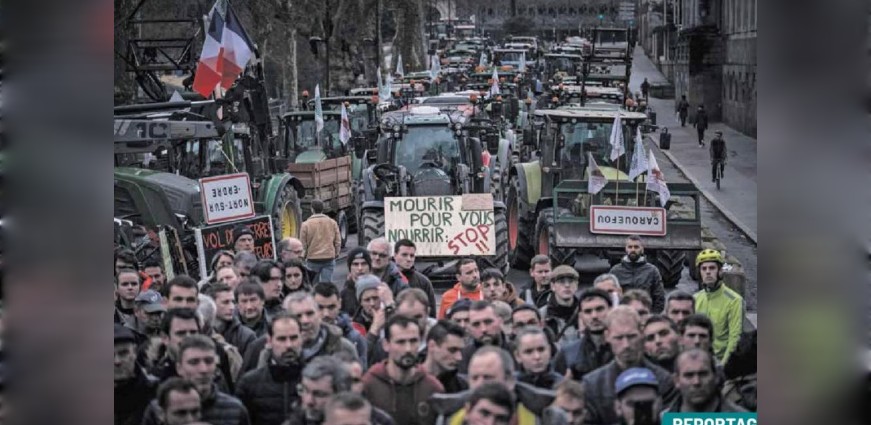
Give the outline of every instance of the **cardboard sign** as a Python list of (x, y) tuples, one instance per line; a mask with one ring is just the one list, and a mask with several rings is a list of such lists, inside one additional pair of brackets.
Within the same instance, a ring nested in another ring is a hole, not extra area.
[(209, 276), (207, 268), (216, 253), (223, 250), (234, 250), (234, 228), (240, 225), (248, 227), (254, 234), (254, 253), (260, 259), (276, 259), (275, 243), (271, 216), (263, 215), (251, 219), (219, 224), (195, 229), (195, 232), (201, 277)]
[(255, 215), (254, 203), (248, 173), (233, 174), (203, 178), (199, 180), (204, 216), (207, 224), (213, 224), (249, 218)]
[(422, 257), (447, 256), (494, 255), (496, 243), (495, 234), (495, 221), (492, 194), (474, 194), (458, 196), (403, 197), (385, 198), (385, 235), (392, 244), (401, 239), (409, 239), (417, 245), (416, 255)]
[(590, 233), (628, 235), (633, 234), (655, 236), (666, 236), (666, 213), (665, 208), (616, 206), (599, 206), (590, 206)]

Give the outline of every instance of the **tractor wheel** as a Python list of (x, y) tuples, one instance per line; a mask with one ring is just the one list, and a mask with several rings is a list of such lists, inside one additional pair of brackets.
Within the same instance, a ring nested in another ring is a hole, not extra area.
[(492, 169), (490, 186), (491, 192), (493, 196), (494, 202), (500, 202), (504, 201), (504, 191), (503, 187), (502, 182), (501, 170), (499, 166), (496, 166)]
[(523, 217), (520, 208), (519, 190), (518, 187), (519, 183), (517, 178), (511, 180), (508, 190), (506, 202), (507, 211), (508, 239), (508, 256), (509, 264), (513, 267), (524, 270), (529, 268), (529, 263), (533, 255), (533, 248), (530, 240), (531, 226), (528, 220)]
[(379, 209), (368, 209), (361, 212), (360, 224), (362, 227), (362, 238), (359, 246), (366, 247), (371, 240), (384, 236), (385, 232), (385, 222), (384, 211)]
[(299, 198), (295, 189), (289, 182), (280, 189), (272, 206), (272, 217), (276, 242), (287, 237), (298, 237), (302, 221), (302, 216)]
[(650, 260), (659, 270), (665, 288), (674, 288), (680, 281), (685, 259), (685, 252), (681, 250), (657, 250)]
[(506, 214), (505, 210), (496, 210), (494, 215), (495, 223), (495, 233), (496, 243), (494, 256), (489, 257), (490, 262), (506, 275), (511, 267), (508, 261), (508, 228)]
[(566, 264), (571, 265), (573, 259), (574, 249), (555, 248), (554, 220), (552, 207), (542, 210), (539, 214), (539, 218), (536, 227), (534, 239), (536, 246), (536, 254), (549, 255), (554, 266)]
[(336, 220), (339, 230), (341, 241), (341, 248), (345, 247), (348, 239), (349, 227), (349, 222), (347, 218), (346, 214), (344, 210), (340, 210), (336, 216), (335, 220)]
[(690, 277), (696, 282), (700, 282), (701, 278), (699, 271), (697, 267), (695, 267), (695, 260), (700, 252), (699, 250), (694, 250), (692, 251), (687, 251), (686, 253), (685, 264), (688, 268)]

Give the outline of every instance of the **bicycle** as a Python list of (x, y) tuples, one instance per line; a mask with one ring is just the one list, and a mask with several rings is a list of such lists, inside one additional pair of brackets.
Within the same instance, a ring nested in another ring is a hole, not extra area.
[(716, 188), (720, 191), (721, 185), (721, 180), (724, 174), (725, 160), (721, 159), (719, 160), (715, 160), (712, 165), (714, 174), (714, 180), (716, 184)]

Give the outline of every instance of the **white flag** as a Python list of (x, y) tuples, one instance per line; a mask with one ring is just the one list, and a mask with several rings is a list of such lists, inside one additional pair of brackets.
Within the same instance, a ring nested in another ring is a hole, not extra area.
[(611, 146), (610, 160), (615, 161), (622, 155), (625, 153), (625, 150), (623, 134), (620, 116), (618, 114), (615, 118), (611, 131), (609, 142)]
[(526, 71), (526, 56), (525, 51), (521, 53), (520, 63), (518, 69), (520, 73), (525, 73)]
[(643, 139), (639, 128), (637, 131), (635, 141), (635, 146), (631, 162), (631, 165), (629, 175), (630, 180), (633, 180), (640, 175), (647, 171), (648, 164), (647, 157), (643, 144)]
[(489, 96), (493, 97), (497, 95), (502, 94), (501, 93), (499, 85), (499, 77), (496, 69), (494, 66), (492, 78), (493, 81), (489, 92)]
[(389, 73), (386, 77), (384, 84), (385, 95), (384, 99), (388, 101), (392, 99), (392, 88), (393, 78)]
[(348, 113), (346, 107), (343, 102), (341, 108), (341, 121), (339, 135), (339, 139), (345, 146), (351, 138), (351, 131)]
[(646, 190), (656, 191), (659, 195), (661, 206), (665, 206), (670, 197), (670, 193), (662, 172), (659, 167), (652, 149), (649, 151), (648, 168), (648, 174), (646, 182)]
[(485, 52), (482, 51), (479, 60), (479, 66), (486, 66), (487, 64), (487, 58)]
[(315, 110), (316, 132), (319, 132), (323, 130), (324, 126), (324, 121), (321, 100), (319, 90), (319, 85), (316, 85), (315, 92)]
[(437, 77), (441, 70), (440, 65), (440, 61), (437, 55), (433, 55), (431, 56), (430, 65), (430, 77), (431, 79), (435, 79)]
[(395, 73), (399, 75), (400, 77), (404, 76), (404, 72), (401, 54), (401, 52), (398, 56), (396, 68)]
[(591, 194), (596, 194), (604, 188), (608, 182), (608, 180), (599, 168), (591, 152), (588, 152), (588, 192)]

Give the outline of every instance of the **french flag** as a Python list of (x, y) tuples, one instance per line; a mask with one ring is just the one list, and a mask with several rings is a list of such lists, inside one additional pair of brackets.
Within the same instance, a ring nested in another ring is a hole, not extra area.
[(224, 61), (222, 57), (222, 48), (221, 44), (225, 30), (224, 21), (216, 7), (213, 7), (209, 15), (209, 24), (208, 29), (198, 63), (192, 89), (204, 97), (208, 98), (215, 89), (217, 85), (222, 82), (222, 77), (224, 70)]
[(221, 40), (223, 64), (221, 84), (224, 89), (229, 89), (235, 81), (242, 73), (253, 54), (254, 46), (241, 24), (241, 23), (229, 3), (226, 10), (226, 18)]

